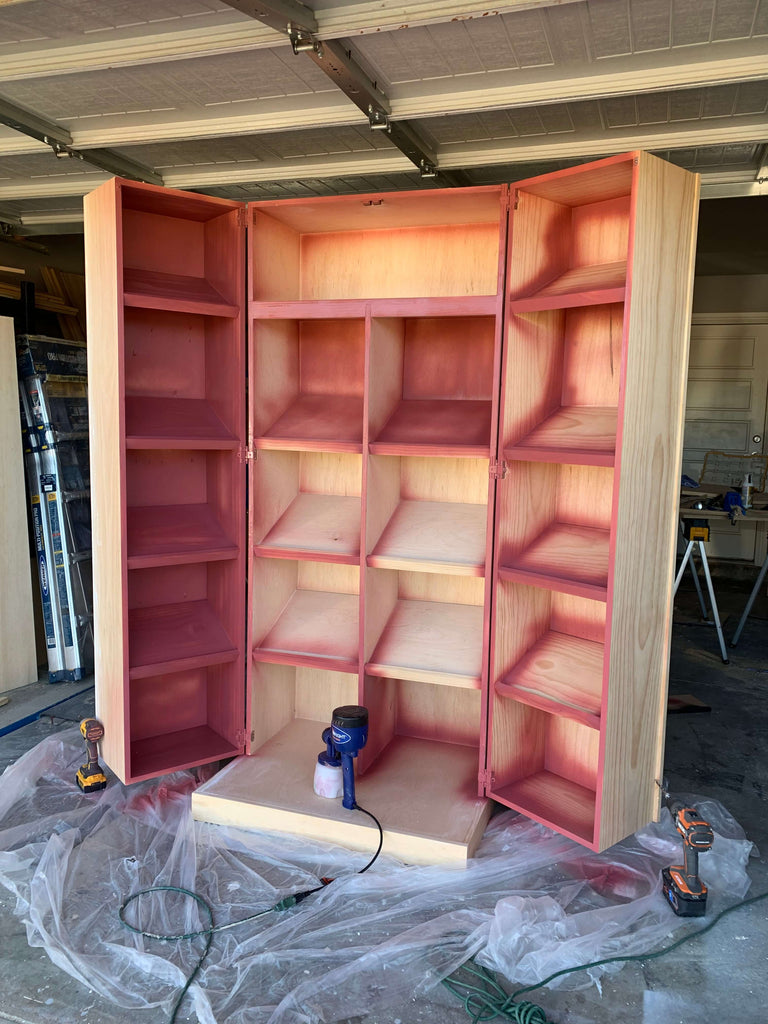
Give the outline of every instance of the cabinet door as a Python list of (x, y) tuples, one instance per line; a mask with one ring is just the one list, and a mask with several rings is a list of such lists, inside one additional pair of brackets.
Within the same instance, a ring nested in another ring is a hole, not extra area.
[(127, 783), (241, 752), (244, 744), (245, 347), (242, 310), (244, 281), (244, 215), (240, 204), (113, 179), (85, 198), (88, 301), (97, 713), (105, 725), (104, 760)]
[(509, 469), (497, 488), (491, 671), (489, 693), (489, 795), (597, 850), (610, 846), (657, 815), (663, 748), (670, 610), (697, 194), (696, 177), (644, 154), (629, 154), (518, 184), (512, 215), (499, 450)]

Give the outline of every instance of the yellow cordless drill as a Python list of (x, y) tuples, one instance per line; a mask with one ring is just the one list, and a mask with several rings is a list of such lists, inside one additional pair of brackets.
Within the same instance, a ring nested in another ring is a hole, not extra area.
[(98, 741), (104, 736), (104, 728), (96, 718), (88, 718), (81, 721), (80, 730), (86, 742), (87, 762), (80, 767), (76, 775), (76, 781), (80, 789), (86, 793), (94, 792), (104, 789), (107, 784), (107, 779), (98, 761)]

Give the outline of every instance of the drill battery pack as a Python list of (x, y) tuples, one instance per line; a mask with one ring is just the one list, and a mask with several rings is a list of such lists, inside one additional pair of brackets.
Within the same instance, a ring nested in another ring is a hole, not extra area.
[(107, 780), (105, 775), (99, 770), (95, 773), (88, 774), (89, 764), (81, 766), (76, 775), (76, 781), (79, 788), (86, 793), (94, 792), (105, 789), (107, 785)]
[(705, 915), (707, 902), (707, 887), (701, 882), (701, 892), (692, 892), (686, 883), (682, 867), (672, 867), (662, 869), (662, 888), (664, 896), (678, 917), (699, 917)]

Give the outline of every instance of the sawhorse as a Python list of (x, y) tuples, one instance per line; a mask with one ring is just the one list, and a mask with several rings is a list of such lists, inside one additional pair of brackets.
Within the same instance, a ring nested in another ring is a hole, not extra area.
[[(693, 549), (698, 543), (698, 551), (702, 564), (711, 605), (714, 624), (716, 629), (723, 663), (729, 664), (725, 642), (706, 554), (705, 544), (709, 539), (709, 524), (705, 518), (681, 521), (681, 529), (688, 544), (674, 582), (673, 595), (677, 593), (686, 565), (690, 564), (696, 590), (705, 623), (710, 621), (699, 578), (693, 559)], [(759, 588), (760, 579), (749, 601), (753, 602)], [(752, 603), (748, 603), (743, 619), (745, 621)], [(743, 622), (740, 625), (731, 647), (735, 644)], [(765, 576), (765, 564), (761, 575)]]
[(749, 597), (739, 623), (730, 643), (730, 647), (735, 647), (750, 613), (755, 600), (768, 572), (768, 554), (766, 556), (752, 591)]

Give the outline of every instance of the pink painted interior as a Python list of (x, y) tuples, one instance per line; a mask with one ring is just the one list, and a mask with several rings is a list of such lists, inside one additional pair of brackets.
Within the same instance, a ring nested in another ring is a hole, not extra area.
[[(538, 366), (527, 401), (512, 398), (520, 349), (507, 348), (502, 375), (501, 448), (513, 478), (518, 474), (521, 501), (529, 508), (541, 507), (540, 522), (532, 527), (529, 515), (501, 521), (494, 571), (496, 596), (491, 627), (492, 692), (489, 707), (488, 768), (499, 773), (490, 786), (493, 798), (597, 849), (604, 739), (600, 724), (606, 706), (615, 525), (623, 403), (625, 326), (616, 327), (629, 308), (617, 307), (631, 288), (631, 267), (622, 269), (632, 237), (632, 161), (624, 156), (521, 183), (515, 189), (519, 213), (510, 212), (511, 254), (518, 240), (533, 257), (511, 271), (510, 332), (523, 351), (524, 366)], [(534, 588), (541, 594), (531, 605), (529, 631), (517, 654), (510, 650), (511, 639), (498, 633), (505, 606), (517, 587)], [(594, 233), (582, 232), (583, 225), (601, 220), (612, 222), (615, 251), (595, 255)], [(496, 734), (526, 736), (526, 753), (517, 757), (494, 747)], [(609, 340), (610, 361), (597, 360), (595, 340)], [(541, 235), (527, 234), (525, 217), (535, 218)], [(586, 496), (593, 481), (600, 482), (592, 509)], [(578, 477), (580, 465), (585, 473), (608, 473), (605, 478)], [(552, 605), (559, 594), (576, 605)], [(560, 464), (570, 465), (569, 476), (560, 479)]]
[(123, 268), (124, 338), (122, 377), (125, 431), (124, 523), (127, 651), (126, 728), (130, 750), (129, 781), (240, 752), (243, 748), (244, 598), (243, 594), (245, 509), (244, 468), (239, 453), (245, 442), (243, 309), (244, 233), (239, 204), (122, 181), (119, 185), (121, 231), (117, 234)]

